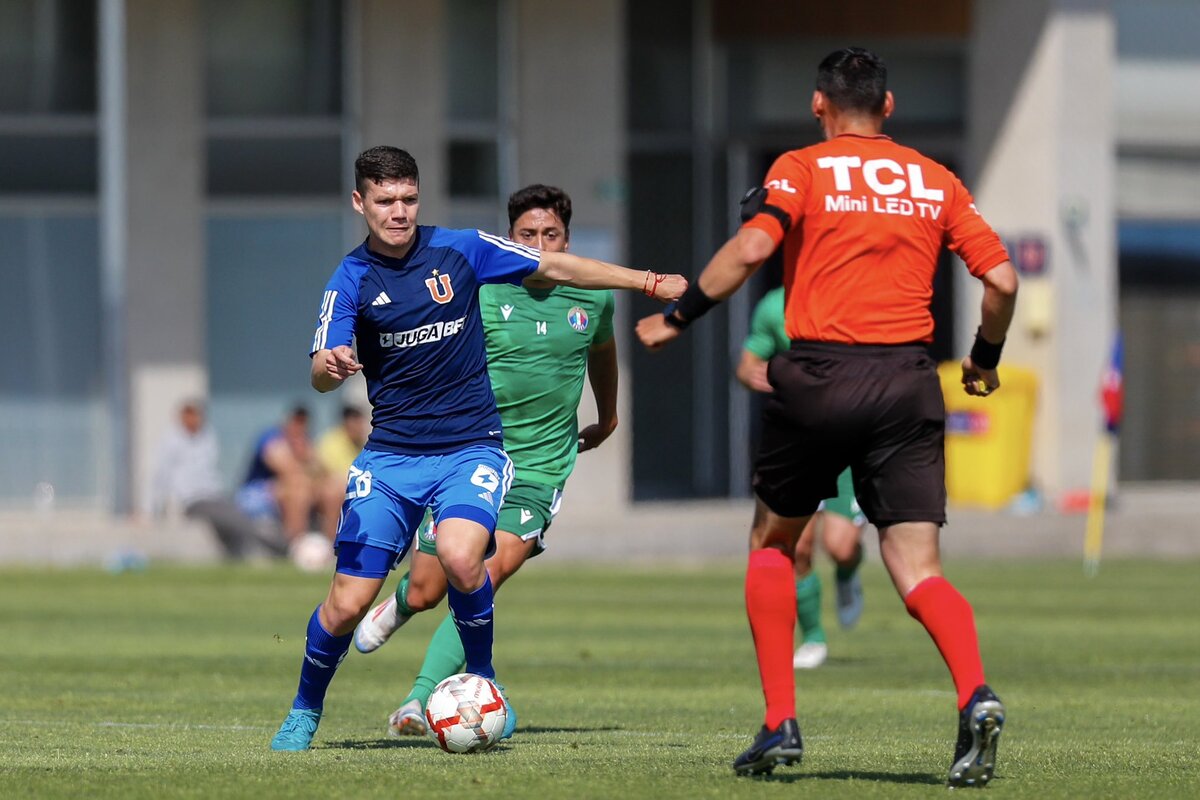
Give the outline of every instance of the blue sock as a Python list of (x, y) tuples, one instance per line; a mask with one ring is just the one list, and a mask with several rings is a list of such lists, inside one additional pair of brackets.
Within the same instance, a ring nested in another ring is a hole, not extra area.
[(465, 671), (491, 679), (496, 678), (492, 662), (494, 594), (490, 576), (487, 576), (483, 585), (469, 594), (458, 591), (452, 584), (448, 589), (448, 603), (462, 642), (466, 660)]
[(302, 664), (298, 691), (293, 704), (293, 709), (321, 709), (327, 689), (337, 669), (348, 650), (353, 638), (353, 632), (342, 636), (334, 636), (326, 631), (319, 622), (319, 605), (311, 617), (308, 625), (304, 660)]

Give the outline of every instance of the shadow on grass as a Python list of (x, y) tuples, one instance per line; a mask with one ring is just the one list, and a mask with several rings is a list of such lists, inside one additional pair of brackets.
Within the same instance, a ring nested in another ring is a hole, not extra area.
[(399, 738), (369, 739), (363, 740), (350, 739), (328, 742), (316, 749), (338, 749), (361, 750), (396, 749), (424, 749), (428, 748), (439, 749), (437, 744), (432, 740), (425, 737), (408, 737), (403, 739)]
[(616, 726), (577, 727), (559, 726), (521, 726), (516, 733), (520, 734), (541, 734), (548, 733), (552, 734), (565, 733), (584, 733), (607, 732), (623, 730), (623, 728)]
[(927, 773), (893, 773), (847, 770), (835, 771), (780, 773), (766, 775), (754, 776), (750, 779), (767, 782), (788, 783), (796, 783), (808, 780), (856, 780), (886, 783), (936, 785), (935, 786), (945, 785), (945, 781)]

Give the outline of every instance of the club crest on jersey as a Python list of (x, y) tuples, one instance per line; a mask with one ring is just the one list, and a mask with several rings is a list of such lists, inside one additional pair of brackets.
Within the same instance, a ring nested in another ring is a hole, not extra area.
[(567, 320), (573, 329), (581, 333), (587, 330), (589, 323), (589, 318), (586, 311), (579, 306), (575, 306), (568, 311)]
[(434, 301), (440, 304), (445, 304), (449, 302), (453, 299), (454, 293), (451, 283), (451, 279), (450, 275), (444, 274), (440, 274), (435, 270), (433, 276), (425, 280), (425, 284), (428, 288), (431, 296)]

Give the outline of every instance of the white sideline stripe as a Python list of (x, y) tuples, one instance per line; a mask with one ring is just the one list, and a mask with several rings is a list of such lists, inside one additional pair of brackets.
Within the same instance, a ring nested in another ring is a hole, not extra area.
[[(180, 723), (143, 723), (108, 721), (82, 723), (94, 727), (149, 729), (252, 731), (270, 730), (270, 728), (259, 726), (235, 725), (219, 725)], [(0, 724), (37, 726), (42, 727), (48, 727), (77, 726), (81, 724), (77, 721), (52, 720), (0, 719)]]

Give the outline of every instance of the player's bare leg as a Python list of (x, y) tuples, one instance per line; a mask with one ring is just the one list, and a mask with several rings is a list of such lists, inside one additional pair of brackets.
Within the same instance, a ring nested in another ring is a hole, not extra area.
[[(423, 712), (425, 698), (442, 676), (461, 669), (463, 652), (453, 622), (448, 618), (438, 629), (426, 649), (426, 655), (412, 692), (389, 717), (389, 734), (399, 736), (424, 734), (427, 728)], [(496, 531), (497, 551), (486, 563), (492, 583), (497, 589), (522, 566), (533, 553), (536, 543), (533, 539), (524, 542), (519, 536), (502, 531)], [(432, 561), (437, 565), (436, 559), (423, 553), (417, 553), (422, 559)], [(417, 583), (414, 572), (414, 579), (409, 590), (410, 601)], [(445, 580), (443, 575), (441, 584), (443, 595), (445, 591)], [(514, 716), (512, 723), (514, 730), (516, 721)]]
[(935, 523), (912, 522), (893, 525), (880, 530), (880, 547), (884, 563), (910, 614), (926, 628), (950, 670), (958, 697), (959, 733), (948, 782), (952, 786), (983, 786), (990, 780), (994, 772), (997, 744), (1005, 719), (1005, 708), (985, 682), (972, 607), (943, 576), (938, 548), (939, 528)]
[(861, 538), (863, 526), (844, 516), (828, 510), (822, 514), (821, 540), (826, 552), (835, 564), (837, 614), (840, 626), (847, 629), (854, 627), (861, 616), (864, 604), (862, 585), (858, 572), (863, 553)]
[(819, 524), (822, 514), (818, 512), (812, 516), (797, 540), (793, 551), (797, 617), (802, 640), (793, 657), (793, 668), (798, 669), (813, 669), (824, 663), (828, 653), (827, 641), (821, 620), (822, 602), (822, 587), (819, 575), (813, 568), (813, 557)]
[(769, 773), (778, 765), (799, 763), (803, 754), (803, 744), (795, 716), (795, 684), (791, 661), (796, 619), (796, 597), (792, 562), (797, 543), (811, 516), (789, 518), (774, 514), (758, 499), (750, 539), (750, 556), (745, 585), (746, 602), (766, 704), (765, 722), (750, 747), (735, 759), (733, 767), (741, 775)]

